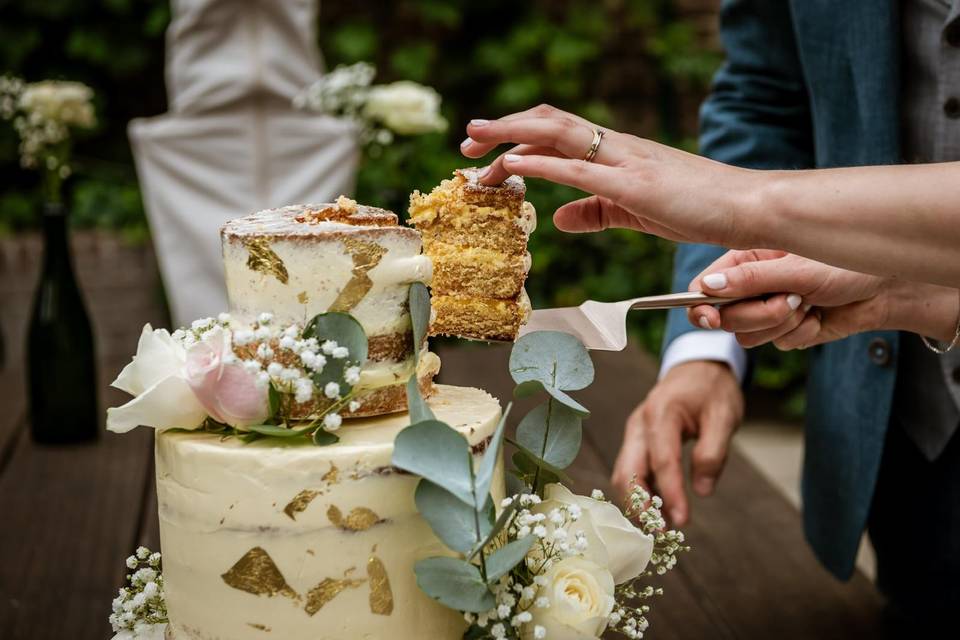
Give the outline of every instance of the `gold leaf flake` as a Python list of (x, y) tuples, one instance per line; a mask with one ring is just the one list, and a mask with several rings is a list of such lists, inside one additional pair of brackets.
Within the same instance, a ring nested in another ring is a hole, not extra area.
[(306, 305), (309, 301), (309, 297), (306, 291), (301, 291), (297, 296), (298, 303)]
[(339, 470), (335, 464), (331, 463), (331, 467), (321, 478), (321, 480), (330, 484), (337, 484), (339, 481)]
[(346, 577), (342, 579), (327, 578), (322, 581), (307, 593), (306, 598), (305, 610), (311, 617), (325, 605), (346, 589), (358, 587), (364, 583), (365, 579), (351, 579)]
[(351, 510), (345, 518), (339, 508), (332, 504), (327, 511), (328, 519), (337, 527), (344, 530), (353, 531), (363, 531), (368, 529), (382, 521), (382, 520), (375, 512), (368, 508), (364, 507), (358, 507)]
[(347, 251), (351, 256), (353, 264), (352, 277), (346, 284), (327, 311), (347, 312), (354, 308), (372, 288), (373, 283), (368, 274), (381, 260), (386, 252), (386, 249), (374, 243), (346, 237), (343, 242)]
[(320, 492), (314, 490), (304, 489), (295, 496), (283, 509), (284, 513), (293, 520), (296, 520), (296, 514), (304, 511)]
[(253, 547), (225, 573), (221, 576), (225, 583), (230, 587), (256, 595), (266, 595), (271, 597), (278, 594), (287, 597), (295, 599), (300, 596), (286, 583), (285, 579), (267, 552), (262, 547)]
[(257, 623), (246, 623), (251, 627), (258, 630), (265, 632), (270, 632), (271, 628), (265, 625)]
[(375, 556), (371, 556), (368, 561), (367, 566), (367, 570), (370, 586), (369, 605), (372, 613), (382, 615), (391, 615), (393, 608), (393, 597), (387, 572), (381, 560)]
[(272, 249), (266, 237), (252, 237), (244, 240), (244, 245), (249, 253), (247, 267), (251, 270), (276, 277), (283, 284), (287, 284), (289, 276), (283, 261)]

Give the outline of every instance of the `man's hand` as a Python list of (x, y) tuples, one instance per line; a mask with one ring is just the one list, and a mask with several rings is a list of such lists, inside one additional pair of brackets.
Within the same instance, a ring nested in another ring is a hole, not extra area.
[(664, 502), (664, 510), (673, 526), (682, 526), (690, 518), (682, 465), (682, 442), (690, 437), (697, 440), (692, 453), (692, 486), (697, 495), (706, 496), (712, 493), (725, 462), (730, 441), (743, 416), (744, 400), (738, 381), (726, 364), (712, 361), (696, 361), (680, 364), (671, 369), (627, 419), (623, 443), (614, 468), (612, 482), (615, 488), (625, 494), (633, 477), (660, 495)]

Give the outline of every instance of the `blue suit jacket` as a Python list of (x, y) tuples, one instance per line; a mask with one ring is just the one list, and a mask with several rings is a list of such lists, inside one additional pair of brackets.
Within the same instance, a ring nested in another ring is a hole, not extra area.
[[(858, 0), (850, 3), (833, 0), (727, 0), (721, 9), (721, 36), (728, 56), (701, 111), (701, 150), (704, 155), (730, 164), (758, 168), (801, 168), (899, 163), (898, 99), (899, 35), (897, 4), (894, 0)], [(806, 450), (803, 471), (804, 528), (808, 540), (825, 566), (840, 579), (852, 575), (857, 548), (868, 515), (890, 415), (896, 372), (897, 332), (881, 332), (857, 336), (812, 350), (807, 407)], [(718, 247), (685, 244), (677, 251), (674, 290), (685, 291), (690, 280), (724, 251)], [(670, 315), (666, 342), (692, 329), (683, 312)], [(891, 355), (888, 362), (878, 364), (869, 356), (868, 345), (878, 337), (887, 341)]]

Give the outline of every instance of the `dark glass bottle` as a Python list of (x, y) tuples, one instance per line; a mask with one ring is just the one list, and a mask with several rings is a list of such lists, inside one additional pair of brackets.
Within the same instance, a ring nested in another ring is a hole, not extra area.
[(44, 249), (43, 263), (29, 328), (27, 360), (32, 434), (35, 441), (45, 443), (71, 443), (95, 440), (99, 431), (99, 416), (97, 406), (95, 353), (91, 325), (74, 275), (67, 231), (67, 216), (61, 204), (47, 204), (44, 209), (43, 221)]

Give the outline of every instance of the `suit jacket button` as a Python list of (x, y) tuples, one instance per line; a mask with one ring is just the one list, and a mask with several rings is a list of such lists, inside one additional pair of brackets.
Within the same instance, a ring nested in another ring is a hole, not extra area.
[(946, 41), (949, 46), (956, 48), (960, 48), (960, 23), (954, 20), (946, 29), (944, 35)]
[(888, 341), (882, 338), (875, 338), (868, 344), (868, 353), (871, 361), (878, 366), (887, 366), (891, 360), (891, 349)]

